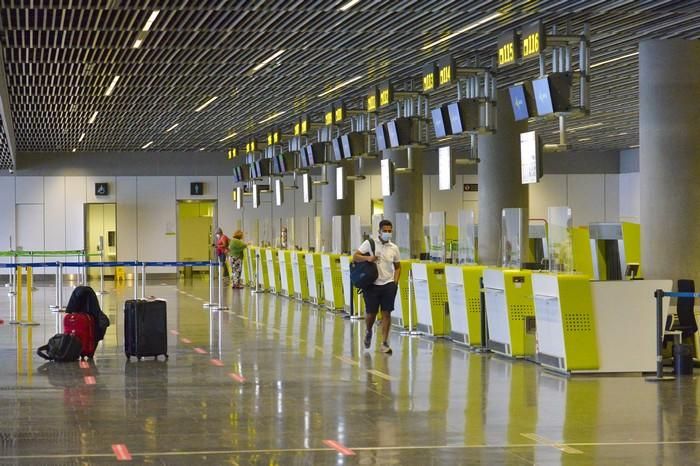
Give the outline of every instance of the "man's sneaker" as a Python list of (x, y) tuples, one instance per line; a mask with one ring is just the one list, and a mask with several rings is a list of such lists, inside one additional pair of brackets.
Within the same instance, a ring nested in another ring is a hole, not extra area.
[(381, 351), (384, 353), (389, 355), (392, 354), (392, 350), (387, 343), (388, 342), (383, 342), (381, 346)]
[(366, 334), (364, 341), (364, 345), (365, 349), (369, 349), (371, 345), (372, 336), (372, 332), (367, 331)]

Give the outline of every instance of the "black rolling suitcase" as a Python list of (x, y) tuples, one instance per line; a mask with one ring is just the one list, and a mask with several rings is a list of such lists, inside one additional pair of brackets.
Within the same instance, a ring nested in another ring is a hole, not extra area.
[(125, 353), (128, 359), (132, 356), (136, 356), (139, 360), (143, 357), (157, 357), (162, 354), (167, 358), (167, 306), (165, 300), (140, 300), (129, 300), (125, 302), (124, 314), (125, 318), (124, 325), (124, 345)]

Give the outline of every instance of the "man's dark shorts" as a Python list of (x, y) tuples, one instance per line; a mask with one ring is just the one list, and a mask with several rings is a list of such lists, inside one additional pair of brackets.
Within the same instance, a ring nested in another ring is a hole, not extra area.
[(391, 282), (383, 285), (373, 285), (362, 292), (365, 300), (366, 313), (371, 314), (375, 314), (380, 310), (390, 312), (394, 310), (394, 306), (397, 290), (397, 286), (395, 282)]

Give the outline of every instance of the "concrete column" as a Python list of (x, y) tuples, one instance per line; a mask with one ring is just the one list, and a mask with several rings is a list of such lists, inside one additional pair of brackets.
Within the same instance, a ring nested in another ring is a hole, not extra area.
[[(351, 251), (350, 238), (350, 222), (349, 217), (354, 214), (355, 201), (353, 184), (347, 181), (344, 200), (336, 200), (337, 189), (336, 170), (336, 165), (327, 165), (327, 176), (328, 184), (321, 186), (321, 234), (323, 248), (326, 252), (330, 252), (332, 247), (332, 217), (338, 215), (343, 216), (342, 251)], [(342, 162), (345, 169), (346, 176), (354, 175), (354, 162)]]
[[(418, 258), (422, 250), (424, 232), (423, 205), (423, 150), (419, 148), (412, 148), (412, 157), (413, 173), (397, 173), (395, 177), (395, 190), (392, 195), (384, 198), (384, 217), (395, 224), (396, 213), (410, 213), (411, 257)], [(392, 160), (398, 168), (406, 167), (408, 150), (391, 150), (383, 152), (383, 157)], [(375, 235), (376, 231), (371, 233)]]
[[(528, 186), (521, 183), (520, 144), (520, 133), (527, 131), (527, 123), (514, 121), (512, 113), (508, 108), (509, 100), (507, 90), (501, 90), (498, 95), (497, 130), (493, 135), (478, 135), (478, 150), (480, 162), (478, 166), (479, 196), (478, 246), (479, 263), (489, 265), (500, 265), (501, 215), (503, 208), (518, 208), (529, 209)], [(527, 210), (525, 211), (523, 226), (523, 233), (527, 238)], [(523, 253), (528, 245), (524, 244), (520, 247)]]
[(672, 40), (646, 40), (640, 43), (639, 68), (639, 99), (640, 169), (641, 265), (645, 277), (662, 279), (700, 279), (700, 190), (698, 183), (700, 176), (700, 132), (697, 127), (700, 120), (700, 41)]

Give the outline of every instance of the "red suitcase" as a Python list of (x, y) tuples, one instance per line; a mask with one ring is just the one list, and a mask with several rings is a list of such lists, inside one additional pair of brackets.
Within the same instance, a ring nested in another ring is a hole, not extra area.
[(78, 312), (74, 313), (67, 313), (64, 317), (64, 333), (69, 334), (73, 334), (80, 340), (82, 345), (81, 358), (84, 357), (92, 358), (96, 350), (95, 331), (95, 325), (92, 316), (86, 313)]

